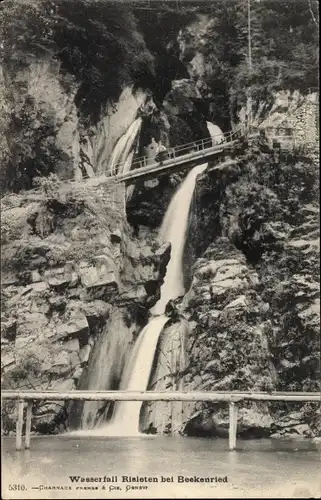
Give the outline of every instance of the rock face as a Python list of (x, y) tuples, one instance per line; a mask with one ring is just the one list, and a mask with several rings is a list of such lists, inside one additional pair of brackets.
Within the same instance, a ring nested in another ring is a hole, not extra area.
[[(317, 220), (317, 159), (310, 152), (295, 156), (285, 152), (276, 154), (261, 144), (255, 144), (248, 150), (236, 150), (236, 160), (225, 168), (212, 170), (199, 177), (190, 214), (190, 226), (184, 253), (186, 296), (173, 305), (188, 322), (188, 341), (185, 354), (187, 366), (181, 381), (185, 390), (249, 390), (320, 391), (319, 284), (317, 280), (319, 273), (319, 228)], [(247, 403), (240, 412), (239, 435), (246, 436), (284, 435), (290, 434), (319, 435), (318, 410), (315, 404), (259, 404)], [(183, 423), (180, 416), (172, 423), (169, 409), (163, 405), (157, 413), (151, 404), (143, 413), (145, 429), (179, 432), (196, 435), (227, 435), (227, 405), (183, 405)], [(149, 214), (146, 207), (135, 204), (131, 216), (135, 217), (136, 206), (145, 225), (154, 226), (155, 215), (162, 209), (157, 196), (150, 195)], [(171, 379), (160, 366), (170, 366), (171, 353), (165, 347), (156, 372), (161, 380), (151, 379), (151, 385), (163, 391)], [(165, 199), (171, 188), (168, 181), (163, 186)], [(292, 422), (292, 412), (297, 412)]]
[[(87, 386), (94, 387), (88, 378), (88, 371), (94, 371), (96, 354), (102, 341), (104, 346), (110, 344), (110, 329), (117, 333), (123, 330), (122, 351), (123, 360), (129, 346), (147, 315), (150, 307), (158, 300), (160, 288), (170, 254), (170, 246), (161, 246), (150, 239), (150, 246), (131, 236), (131, 231), (124, 218), (124, 210), (119, 203), (112, 204), (111, 197), (116, 201), (117, 195), (107, 184), (91, 186), (87, 183), (74, 185), (69, 192), (64, 183), (52, 194), (42, 191), (4, 197), (2, 201), (3, 252), (2, 323), (1, 335), (3, 388), (70, 390)], [(65, 405), (61, 402), (47, 406), (40, 403), (35, 409), (33, 429), (43, 432), (55, 432), (69, 424)], [(4, 429), (8, 433), (13, 427), (13, 414), (9, 411)], [(101, 377), (106, 388), (111, 381), (106, 377)], [(118, 368), (118, 373), (121, 368), (120, 360), (115, 356)], [(71, 423), (77, 421), (72, 412), (70, 418)], [(114, 326), (116, 319), (122, 328)], [(121, 193), (119, 199), (125, 199)]]
[(91, 127), (87, 130), (83, 130), (80, 140), (82, 145), (83, 151), (94, 168), (94, 172), (99, 173), (103, 173), (107, 172), (109, 163), (113, 149), (116, 144), (118, 139), (127, 131), (137, 116), (147, 116), (154, 110), (155, 106), (149, 93), (140, 89), (135, 91), (130, 87), (126, 87), (123, 91), (116, 105), (112, 106), (107, 106), (101, 119), (96, 125)]
[[(70, 81), (65, 81), (67, 77), (62, 78), (60, 64), (51, 60), (38, 60), (13, 73), (6, 67), (1, 68), (0, 86), (1, 94), (8, 96), (4, 106), (4, 117), (0, 123), (1, 132), (4, 136), (9, 133), (12, 137), (10, 144), (12, 151), (7, 153), (14, 157), (15, 183), (11, 185), (10, 172), (0, 171), (4, 178), (4, 188), (8, 179), (9, 187), (15, 190), (32, 187), (32, 179), (37, 175), (47, 175), (51, 172), (56, 174), (61, 180), (68, 179), (78, 180), (107, 172), (113, 149), (119, 138), (126, 132), (137, 116), (147, 116), (154, 111), (155, 106), (149, 92), (134, 88), (129, 85), (124, 87), (117, 102), (105, 105), (99, 121), (93, 125), (80, 120), (77, 99), (78, 84), (70, 77)], [(24, 120), (29, 125), (15, 129), (10, 122), (10, 108), (21, 115), (16, 120)], [(34, 160), (33, 167), (29, 166), (30, 159)], [(7, 150), (9, 146), (4, 144), (2, 150)], [(20, 154), (14, 155), (14, 151)]]
[[(188, 316), (195, 326), (190, 339), (189, 364), (186, 377), (191, 390), (219, 390), (264, 391), (274, 390), (276, 375), (270, 357), (267, 333), (270, 327), (266, 314), (266, 308), (255, 291), (258, 281), (257, 273), (253, 269), (249, 268), (243, 255), (233, 247), (227, 239), (221, 238), (209, 246), (202, 258), (197, 260), (194, 268), (192, 284), (181, 305), (182, 311)], [(239, 424), (245, 430), (255, 429), (257, 433), (265, 431), (272, 421), (265, 405), (251, 405), (240, 414)], [(215, 433), (215, 425), (223, 425), (226, 417), (226, 405), (214, 405), (205, 412), (208, 432)], [(190, 420), (185, 431), (190, 434), (196, 432)], [(212, 427), (208, 425), (211, 417), (213, 421)], [(258, 429), (258, 420), (262, 423)], [(194, 411), (199, 409), (196, 404)]]
[[(225, 388), (231, 382), (233, 389), (251, 388), (251, 381), (257, 385), (256, 390), (311, 391), (320, 391), (319, 283), (316, 278), (319, 274), (319, 227), (317, 221), (317, 198), (318, 186), (316, 174), (317, 159), (310, 154), (299, 158), (286, 153), (279, 155), (258, 152), (238, 162), (240, 169), (234, 167), (219, 180), (220, 190), (213, 197), (215, 178), (200, 180), (195, 207), (203, 207), (193, 216), (189, 247), (194, 248), (194, 256), (200, 255), (191, 274), (192, 284), (182, 303), (183, 308), (195, 322), (194, 344), (190, 354), (194, 363), (199, 358), (202, 362), (195, 371), (198, 387)], [(320, 428), (317, 422), (317, 406), (312, 404), (278, 405), (272, 404), (267, 414), (270, 424), (264, 427), (264, 432), (287, 434), (320, 435)], [(204, 417), (207, 427), (212, 413), (201, 411), (186, 428), (187, 433), (203, 432)], [(224, 377), (221, 360), (206, 359), (214, 356), (221, 334), (225, 339), (221, 354), (232, 362)], [(212, 347), (205, 348), (211, 329), (215, 329), (215, 341)], [(221, 230), (232, 244), (217, 238)], [(233, 351), (232, 357), (241, 355), (240, 372), (236, 360), (229, 357)], [(229, 334), (233, 346), (230, 355), (227, 348)], [(205, 327), (206, 332), (199, 341), (198, 330)], [(291, 420), (291, 411), (296, 411), (295, 424)], [(255, 360), (250, 361), (246, 356), (254, 354)], [(215, 241), (204, 251), (211, 238)], [(253, 423), (259, 413), (255, 410)], [(212, 191), (211, 199), (206, 195)], [(194, 218), (201, 223), (195, 225)]]
[[(179, 391), (184, 390), (184, 375), (187, 365), (187, 357), (188, 347), (187, 343), (189, 334), (189, 324), (182, 316), (178, 316), (166, 325), (159, 341), (155, 355), (153, 368), (149, 382), (149, 389), (160, 391)], [(150, 433), (156, 433), (175, 434), (179, 433), (186, 417), (188, 406), (179, 402), (151, 402), (142, 405), (141, 420), (141, 427), (143, 431)]]
[[(179, 311), (186, 319), (178, 330), (185, 333), (184, 340), (166, 356), (166, 352), (173, 341), (173, 327), (171, 336), (164, 332), (156, 371), (153, 380), (157, 390), (164, 390), (173, 385), (173, 377), (176, 378), (175, 387), (186, 390), (214, 390), (265, 391), (274, 389), (276, 381), (276, 372), (271, 361), (267, 335), (270, 325), (266, 315), (266, 308), (255, 291), (258, 281), (257, 273), (247, 265), (244, 255), (239, 251), (225, 238), (220, 238), (210, 245), (202, 257), (197, 260), (192, 271), (193, 279), (189, 290), (178, 306)], [(147, 420), (151, 428), (173, 433), (184, 432), (190, 435), (221, 435), (222, 429), (228, 429), (228, 420), (227, 405), (222, 404), (210, 405), (203, 403), (174, 403), (179, 409), (169, 404), (170, 409), (163, 408), (155, 414), (150, 412)], [(245, 405), (239, 416), (240, 432), (244, 435), (267, 435), (272, 421), (266, 404)], [(174, 353), (176, 358), (184, 357), (177, 367), (175, 360), (170, 363)], [(163, 374), (159, 367), (167, 365), (167, 373)], [(174, 364), (168, 372), (168, 365)]]

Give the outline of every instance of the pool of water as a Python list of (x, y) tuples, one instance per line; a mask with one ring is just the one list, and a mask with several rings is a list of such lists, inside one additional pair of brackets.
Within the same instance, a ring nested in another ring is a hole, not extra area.
[(320, 496), (320, 444), (309, 441), (285, 441), (275, 440), (237, 441), (237, 450), (229, 452), (227, 440), (172, 437), (142, 436), (129, 438), (119, 437), (85, 437), (67, 436), (44, 437), (32, 437), (30, 450), (16, 451), (14, 438), (4, 438), (2, 442), (3, 474), (2, 498), (30, 499), (73, 498), (152, 498), (194, 497), (205, 498), (253, 498), (257, 497), (272, 498), (307, 498)]

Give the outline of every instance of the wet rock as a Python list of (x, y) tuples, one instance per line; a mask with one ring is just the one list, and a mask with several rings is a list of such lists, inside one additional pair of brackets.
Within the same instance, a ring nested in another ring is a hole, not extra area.
[(74, 369), (80, 365), (80, 360), (78, 352), (72, 351), (70, 355), (70, 363), (73, 369)]
[[(186, 355), (187, 347), (187, 340), (189, 332), (189, 324), (182, 318), (174, 323), (172, 319), (166, 323), (161, 334), (155, 356), (155, 365), (151, 375), (148, 388), (158, 391), (174, 390), (179, 391), (184, 389), (184, 380), (182, 375), (185, 371), (187, 364), (187, 359)], [(178, 434), (187, 413), (188, 415), (188, 404), (184, 405), (180, 402), (152, 402), (143, 404), (141, 419), (143, 427), (148, 428), (151, 426), (156, 429), (158, 433), (166, 433), (170, 430), (170, 434)]]
[(83, 372), (83, 368), (82, 367), (78, 367), (78, 369), (77, 367), (73, 374), (73, 379), (77, 382), (80, 378)]

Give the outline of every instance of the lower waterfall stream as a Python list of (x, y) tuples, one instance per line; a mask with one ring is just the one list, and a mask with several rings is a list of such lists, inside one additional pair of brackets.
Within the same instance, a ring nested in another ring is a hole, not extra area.
[[(190, 207), (196, 183), (197, 176), (207, 168), (207, 163), (195, 167), (190, 171), (174, 195), (166, 212), (159, 233), (159, 238), (162, 242), (168, 240), (171, 244), (171, 256), (161, 290), (161, 295), (159, 300), (151, 311), (153, 316), (148, 323), (142, 330), (138, 337), (124, 368), (120, 388), (124, 390), (142, 391), (147, 389), (158, 340), (165, 325), (169, 318), (164, 313), (168, 301), (176, 298), (184, 293), (183, 266), (183, 257)], [(111, 420), (102, 426), (91, 431), (91, 433), (102, 435), (139, 435), (139, 420), (142, 401), (116, 403)]]

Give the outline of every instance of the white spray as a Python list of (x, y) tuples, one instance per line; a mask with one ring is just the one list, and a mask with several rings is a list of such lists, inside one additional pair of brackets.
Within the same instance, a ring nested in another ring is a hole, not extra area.
[(136, 139), (138, 135), (141, 128), (142, 122), (142, 118), (140, 117), (133, 122), (124, 135), (120, 137), (113, 151), (110, 161), (109, 166), (109, 170), (113, 176), (118, 173), (124, 173), (124, 169), (126, 171), (130, 170), (131, 162), (133, 154), (130, 161), (128, 159)]
[(212, 139), (212, 145), (214, 146), (222, 143), (225, 142), (225, 138), (224, 134), (220, 128), (216, 125), (208, 121), (205, 123), (207, 124), (207, 128), (209, 132)]

